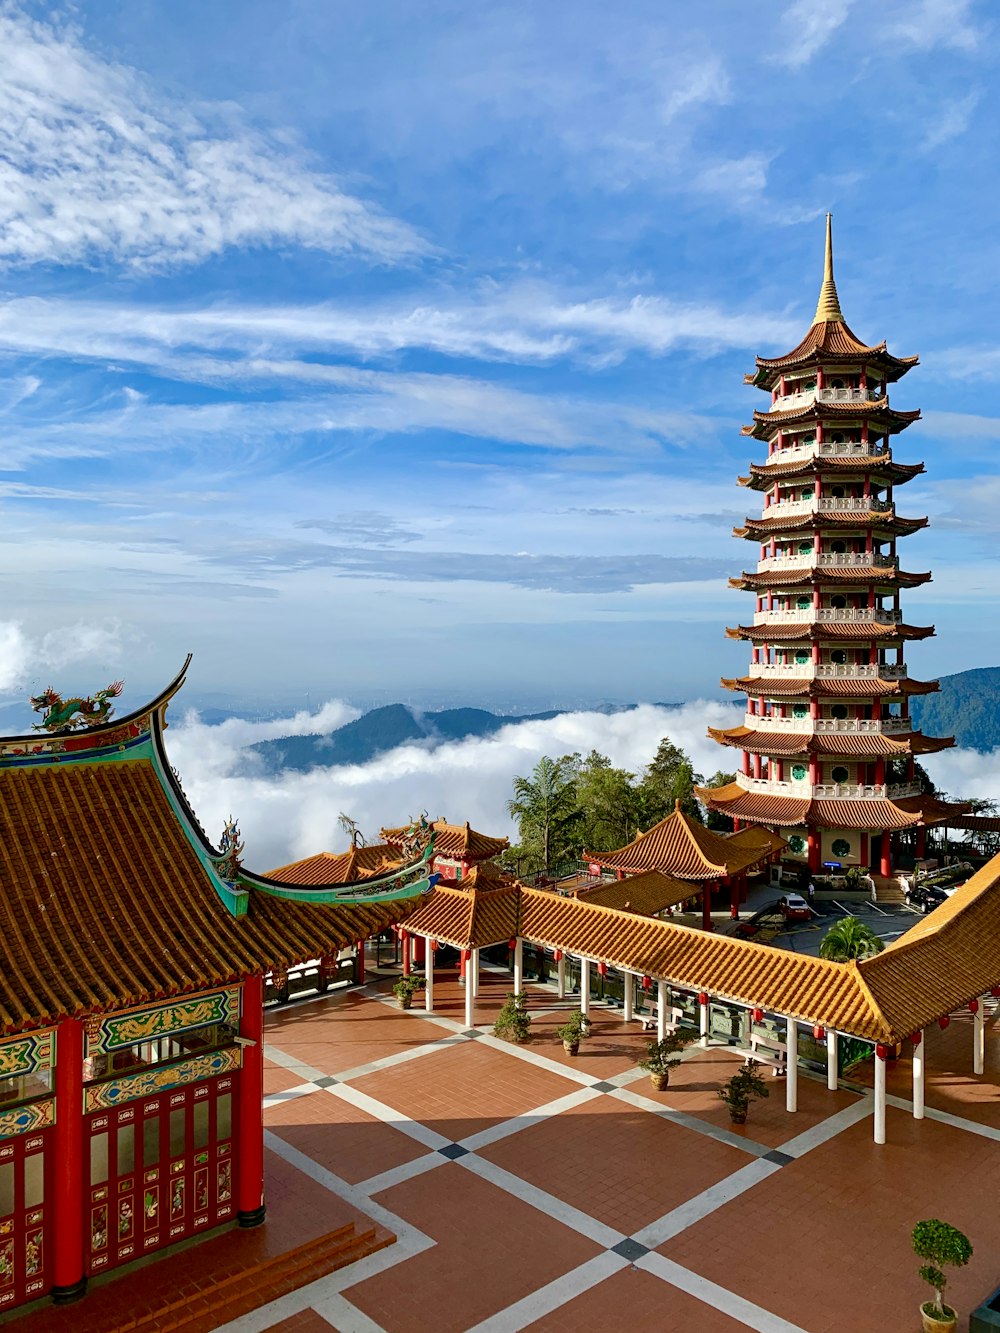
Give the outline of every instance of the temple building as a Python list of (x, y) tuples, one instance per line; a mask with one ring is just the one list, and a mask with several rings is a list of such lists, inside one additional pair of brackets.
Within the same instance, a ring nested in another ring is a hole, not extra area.
[(803, 341), (784, 357), (761, 358), (744, 381), (770, 394), (770, 403), (742, 433), (767, 445), (766, 460), (752, 465), (739, 484), (763, 494), (763, 511), (734, 532), (756, 546), (757, 566), (729, 583), (754, 595), (753, 618), (726, 634), (752, 646), (747, 675), (722, 681), (725, 687), (748, 697), (743, 725), (709, 732), (719, 743), (740, 753), (735, 782), (698, 793), (709, 807), (741, 823), (768, 826), (788, 840), (788, 854), (814, 874), (825, 865), (873, 867), (885, 877), (893, 874), (895, 832), (915, 829), (917, 857), (924, 853), (925, 830), (956, 810), (925, 792), (915, 758), (953, 745), (953, 738), (929, 738), (911, 725), (910, 698), (939, 688), (909, 676), (904, 646), (933, 635), (933, 627), (913, 625), (904, 618), (900, 593), (931, 581), (930, 572), (907, 572), (900, 564), (898, 540), (924, 528), (928, 519), (897, 514), (895, 491), (923, 471), (923, 464), (898, 462), (893, 456), (892, 439), (920, 417), (919, 411), (892, 407), (888, 389), (917, 364), (918, 357), (901, 358), (858, 339), (843, 319), (833, 275), (831, 227), (828, 214), (824, 275), (815, 318)]
[(119, 683), (91, 699), (62, 700), (51, 689), (31, 702), (46, 717), (32, 733), (0, 741), (0, 1313), (48, 1295), (65, 1302), (83, 1295), (88, 1279), (234, 1221), (249, 1228), (264, 1221), (262, 1055), (264, 978), (311, 959), (332, 966), (339, 951), (405, 918), (436, 880), (428, 870), (433, 838), (417, 830), (397, 868), (346, 884), (334, 877), (306, 885), (244, 870), (238, 828), (230, 821), (218, 849), (210, 843), (188, 804), (163, 747), (167, 705), (183, 682), (187, 664), (172, 685), (144, 709), (112, 722), (109, 700), (121, 690)]

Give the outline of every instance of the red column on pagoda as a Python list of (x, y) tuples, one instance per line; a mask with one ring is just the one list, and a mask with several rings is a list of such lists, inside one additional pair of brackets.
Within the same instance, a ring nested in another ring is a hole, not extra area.
[(52, 1297), (56, 1304), (68, 1303), (84, 1296), (87, 1284), (84, 1269), (83, 1094), (84, 1029), (80, 1020), (66, 1019), (57, 1027), (55, 1079), (56, 1121), (54, 1129), (55, 1187), (54, 1211), (56, 1222), (53, 1232)]
[(258, 1226), (265, 1221), (263, 1149), (263, 1011), (264, 991), (262, 974), (247, 977), (242, 986), (242, 1011), (240, 1025), (242, 1064), (238, 1079), (237, 1098), (239, 1135), (237, 1149), (237, 1220), (240, 1227), (247, 1228)]

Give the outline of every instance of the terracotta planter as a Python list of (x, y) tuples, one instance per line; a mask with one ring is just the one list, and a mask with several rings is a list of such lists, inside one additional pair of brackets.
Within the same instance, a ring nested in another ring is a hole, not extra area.
[(412, 1008), (413, 994), (406, 994), (398, 997), (399, 1002), (399, 1006), (401, 1009), (408, 1010)]
[(578, 1054), (579, 1048), (579, 1041), (570, 1041), (564, 1040), (563, 1043), (564, 1050), (568, 1055), (575, 1056)]
[(649, 1076), (651, 1083), (655, 1090), (662, 1091), (668, 1087), (669, 1081), (669, 1070), (657, 1073), (651, 1072)]
[(944, 1307), (946, 1314), (943, 1319), (928, 1310), (933, 1311), (933, 1303), (925, 1303), (920, 1306), (923, 1333), (956, 1333), (957, 1323), (957, 1313), (945, 1303)]
[(737, 1124), (745, 1124), (747, 1120), (747, 1109), (739, 1110), (730, 1108), (730, 1112), (731, 1122)]

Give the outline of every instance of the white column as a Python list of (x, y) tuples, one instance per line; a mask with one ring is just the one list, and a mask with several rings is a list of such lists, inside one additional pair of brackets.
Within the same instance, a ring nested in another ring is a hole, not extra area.
[(467, 964), (466, 982), (468, 987), (471, 978), (472, 993), (474, 998), (478, 1000), (480, 989), (480, 950), (476, 948), (471, 950), (469, 962)]
[(836, 1033), (827, 1028), (826, 1038), (827, 1046), (827, 1086), (829, 1090), (836, 1091), (838, 1086), (838, 1037)]
[(798, 1067), (797, 1048), (797, 1024), (793, 1018), (786, 1018), (786, 1111), (791, 1112), (797, 1112), (797, 1105)]
[(924, 1031), (914, 1035), (919, 1037), (919, 1041), (914, 1045), (912, 1063), (913, 1093), (913, 1115), (915, 1119), (923, 1119), (925, 1111), (925, 1036)]
[(878, 1145), (884, 1145), (886, 1141), (886, 1060), (876, 1053), (875, 1062), (874, 1085), (874, 1142)]
[(633, 1019), (634, 990), (635, 980), (633, 975), (629, 972), (623, 972), (623, 1021), (627, 1023)]
[(985, 1060), (985, 997), (980, 996), (978, 1003), (978, 1007), (974, 1017), (974, 1026), (973, 1030), (974, 1040), (973, 1062), (975, 1075), (980, 1075), (984, 1074)]
[(665, 1038), (666, 1032), (668, 1001), (667, 987), (666, 982), (661, 980), (657, 982), (657, 1040), (662, 1042)]
[(475, 989), (473, 977), (473, 959), (476, 955), (477, 950), (471, 950), (466, 961), (465, 990), (465, 1023), (467, 1028), (472, 1028), (474, 1024), (474, 1011)]
[(431, 939), (425, 936), (425, 1012), (433, 1013), (434, 956)]
[(558, 998), (562, 999), (565, 998), (566, 988), (566, 965), (565, 954), (560, 959), (557, 965), (557, 990)]
[(514, 953), (514, 965), (513, 988), (516, 993), (520, 993), (523, 985), (523, 941), (517, 937)]
[(409, 937), (408, 946), (410, 950), (410, 956), (411, 966), (415, 964), (417, 960), (417, 936), (411, 934)]
[(581, 956), (580, 963), (580, 1011), (589, 1016), (590, 1002), (590, 960)]
[(749, 1050), (751, 1043), (752, 1017), (749, 1010), (742, 1010), (740, 1017), (740, 1047), (745, 1050)]
[(701, 1047), (707, 1048), (709, 1044), (709, 1016), (710, 1006), (708, 1003), (704, 1004), (699, 1004), (699, 1021), (700, 1043)]

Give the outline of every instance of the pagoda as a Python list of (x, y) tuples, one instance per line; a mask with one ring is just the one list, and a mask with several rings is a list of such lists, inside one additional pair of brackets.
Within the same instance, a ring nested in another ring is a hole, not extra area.
[(833, 274), (831, 220), (828, 214), (823, 282), (814, 321), (800, 344), (784, 357), (756, 358), (756, 368), (744, 381), (770, 394), (770, 404), (741, 432), (767, 445), (766, 460), (752, 465), (739, 484), (763, 494), (763, 512), (733, 531), (757, 547), (756, 568), (730, 580), (730, 585), (755, 595), (751, 622), (726, 631), (728, 636), (751, 644), (748, 674), (721, 683), (748, 698), (743, 725), (709, 731), (712, 738), (741, 754), (735, 782), (698, 793), (710, 808), (742, 822), (768, 826), (786, 837), (789, 854), (813, 874), (826, 865), (871, 867), (885, 877), (892, 875), (895, 832), (916, 829), (916, 856), (923, 856), (926, 826), (944, 821), (952, 808), (925, 792), (914, 758), (952, 746), (955, 739), (925, 737), (910, 721), (910, 698), (937, 690), (939, 684), (911, 679), (904, 658), (905, 644), (932, 636), (934, 627), (910, 625), (901, 611), (900, 592), (930, 582), (930, 572), (910, 573), (900, 567), (897, 541), (925, 527), (928, 519), (897, 514), (894, 490), (924, 471), (923, 464), (896, 462), (891, 439), (919, 418), (920, 412), (892, 407), (888, 390), (919, 362), (889, 354), (885, 342), (867, 346), (844, 321)]

